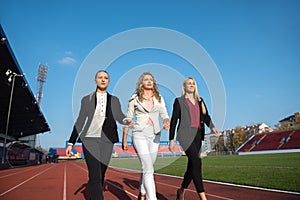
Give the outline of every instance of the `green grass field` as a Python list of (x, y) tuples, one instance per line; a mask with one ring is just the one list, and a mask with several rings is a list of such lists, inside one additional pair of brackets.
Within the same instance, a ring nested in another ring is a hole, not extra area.
[[(289, 153), (285, 154), (250, 155), (240, 156), (236, 155), (220, 156), (209, 156), (203, 159), (203, 178), (206, 180), (210, 180), (231, 183), (275, 189), (300, 192), (300, 153)], [(186, 156), (180, 157), (159, 157), (155, 164), (156, 173), (166, 174), (179, 176), (183, 176), (186, 168), (187, 160)], [(131, 169), (140, 170), (140, 164), (138, 158), (115, 158), (111, 160), (110, 165), (112, 166)]]

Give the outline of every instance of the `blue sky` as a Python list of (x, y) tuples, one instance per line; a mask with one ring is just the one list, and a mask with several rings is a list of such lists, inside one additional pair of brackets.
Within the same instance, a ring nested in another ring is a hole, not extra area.
[[(165, 97), (168, 111), (171, 116), (173, 99), (180, 94), (183, 77), (193, 76), (197, 80), (199, 92), (206, 102), (209, 110), (220, 130), (260, 123), (265, 123), (273, 127), (283, 118), (300, 111), (299, 75), (300, 71), (300, 2), (296, 0), (251, 0), (169, 1), (82, 1), (61, 0), (45, 1), (31, 0), (25, 1), (1, 0), (0, 21), (16, 57), (34, 94), (37, 90), (37, 72), (39, 63), (48, 65), (49, 69), (47, 80), (44, 85), (41, 108), (52, 130), (39, 136), (39, 141), (43, 148), (56, 147), (63, 147), (70, 134), (78, 109), (81, 96), (94, 90), (94, 73), (104, 65), (111, 75), (110, 92), (120, 97), (124, 113), (127, 107), (127, 100), (134, 91), (135, 82), (142, 71), (151, 71), (158, 81), (161, 94)], [(165, 30), (191, 40), (199, 49), (186, 45), (185, 40), (170, 40), (173, 46), (169, 49), (161, 48), (169, 35), (161, 37)], [(151, 37), (149, 46), (143, 43), (137, 48), (122, 54), (116, 50), (138, 43), (138, 39), (147, 40)], [(149, 31), (148, 32), (128, 41), (125, 36), (140, 30)], [(202, 58), (211, 60), (211, 67), (201, 65)], [(151, 29), (160, 31), (156, 41)], [(194, 67), (192, 59), (197, 59), (197, 54), (200, 65)], [(184, 53), (175, 54), (175, 49), (179, 51), (184, 49)], [(114, 59), (108, 60), (109, 54), (114, 54)], [(167, 139), (167, 133), (163, 133), (162, 139)], [(159, 42), (151, 48), (152, 43)], [(183, 58), (183, 54), (190, 56)], [(95, 60), (91, 61), (93, 55)]]

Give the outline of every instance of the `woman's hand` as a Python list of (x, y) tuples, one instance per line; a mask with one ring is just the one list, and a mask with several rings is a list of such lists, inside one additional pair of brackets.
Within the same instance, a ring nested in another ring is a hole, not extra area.
[(69, 157), (73, 156), (72, 155), (72, 146), (70, 145), (68, 145), (66, 149), (66, 155)]
[(175, 144), (174, 146), (174, 140), (170, 140), (169, 145), (169, 151), (172, 153), (174, 153), (174, 148)]
[(126, 152), (127, 152), (128, 148), (127, 139), (128, 129), (130, 129), (126, 126), (124, 126), (123, 129), (122, 144), (122, 150)]
[(130, 128), (132, 128), (134, 125), (134, 121), (130, 118), (126, 118), (122, 121)]
[(122, 141), (122, 147), (123, 151), (127, 152), (128, 149), (128, 145), (126, 141)]
[(165, 130), (169, 130), (170, 126), (170, 120), (171, 119), (167, 118), (165, 120), (164, 118), (163, 125), (163, 129)]
[(210, 130), (215, 133), (215, 135), (219, 137), (221, 135), (223, 135), (214, 127)]

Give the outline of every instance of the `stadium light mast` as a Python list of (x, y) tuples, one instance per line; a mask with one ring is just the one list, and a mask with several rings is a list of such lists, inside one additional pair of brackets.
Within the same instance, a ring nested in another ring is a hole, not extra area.
[(10, 95), (8, 111), (7, 120), (6, 126), (5, 135), (3, 146), (2, 159), (2, 164), (6, 163), (5, 162), (6, 156), (5, 150), (6, 152), (6, 148), (8, 133), (10, 118), (11, 106), (13, 97), (15, 81), (15, 77), (22, 77), (26, 74), (18, 74), (14, 72), (9, 69), (5, 73), (7, 77), (8, 75), (8, 82), (12, 82), (11, 87), (11, 91)]
[(43, 88), (43, 84), (46, 82), (48, 70), (48, 66), (40, 64), (38, 69), (37, 84), (38, 85), (37, 88), (37, 102), (39, 106), (41, 105), (42, 93)]
[[(36, 94), (37, 103), (39, 106), (40, 108), (41, 104), (42, 96), (43, 86), (46, 81), (47, 77), (48, 70), (48, 66), (41, 64), (40, 63), (38, 68), (37, 85), (37, 96)], [(38, 139), (37, 140), (37, 135), (34, 135), (33, 142), (33, 147), (35, 147)]]

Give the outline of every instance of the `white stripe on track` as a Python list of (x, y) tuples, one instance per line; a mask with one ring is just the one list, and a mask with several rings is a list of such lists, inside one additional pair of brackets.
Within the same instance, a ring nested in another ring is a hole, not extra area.
[(252, 186), (241, 185), (230, 183), (218, 182), (214, 181), (204, 180), (204, 182), (206, 182), (216, 184), (224, 185), (228, 186), (239, 187), (243, 188), (259, 190), (273, 192), (289, 194), (293, 194), (300, 195), (300, 193), (299, 192), (295, 192), (282, 190), (273, 189), (263, 188)]
[[(233, 200), (233, 199), (221, 196), (210, 194), (206, 192), (204, 193), (208, 196), (214, 197), (219, 199), (228, 200)], [(156, 181), (155, 182), (155, 183), (166, 186), (174, 188), (178, 188), (179, 187), (175, 186), (164, 183)], [(193, 192), (194, 193), (198, 193), (194, 190), (188, 189), (185, 189), (185, 191)]]
[[(0, 176), (0, 180), (2, 178), (4, 178), (14, 175), (26, 172), (27, 171), (36, 170), (36, 168), (28, 168), (30, 169), (24, 170), (22, 169), (21, 171), (10, 173), (12, 174), (7, 174), (3, 176)], [(38, 167), (37, 168), (42, 168), (40, 167), (42, 166)], [(19, 168), (14, 168), (17, 169)]]
[(4, 192), (1, 194), (0, 193), (0, 197), (13, 190), (17, 188), (27, 182), (38, 176), (52, 168), (53, 166), (49, 168), (48, 168), (37, 174), (33, 176), (25, 181), (24, 181), (17, 185)]
[(134, 198), (138, 198), (139, 197), (131, 193), (126, 190), (125, 190), (122, 188), (116, 185), (111, 182), (106, 180), (105, 182), (120, 190), (123, 191), (128, 194), (134, 197)]
[[(122, 191), (134, 197), (135, 198), (137, 198), (137, 196), (133, 194), (126, 190), (125, 190), (122, 188), (116, 185), (109, 181), (105, 180), (105, 182)], [(78, 165), (80, 164), (74, 164), (74, 165), (83, 170), (87, 172), (88, 174), (88, 170), (86, 169), (81, 166)]]
[[(207, 180), (203, 180), (203, 182), (211, 183), (215, 184), (231, 186), (236, 187), (246, 188), (249, 189), (253, 189), (265, 191), (276, 192), (280, 193), (293, 194), (300, 195), (300, 193), (298, 192), (289, 191), (273, 189), (264, 188), (252, 186), (241, 185), (237, 184), (221, 182)], [(135, 170), (123, 168), (113, 167), (109, 167), (120, 171), (134, 172), (136, 173), (140, 172), (139, 170)], [(163, 176), (176, 178), (180, 179), (183, 179), (183, 177), (176, 176), (172, 175), (162, 174), (155, 173), (153, 174)]]
[[(225, 200), (233, 200), (233, 199), (225, 197), (212, 194), (206, 192), (205, 194), (208, 196), (209, 196)], [(128, 169), (114, 167), (110, 167), (119, 171), (125, 171), (135, 173), (139, 172), (141, 171)], [(158, 184), (173, 188), (179, 188), (176, 186), (160, 182), (156, 180), (155, 183)], [(177, 178), (182, 179), (182, 177), (174, 176), (173, 175), (159, 174), (155, 173), (156, 176), (164, 176), (173, 178)], [(184, 190), (191, 192), (196, 192), (195, 190), (187, 189)], [(132, 177), (137, 177), (132, 175), (127, 174), (128, 175)]]

